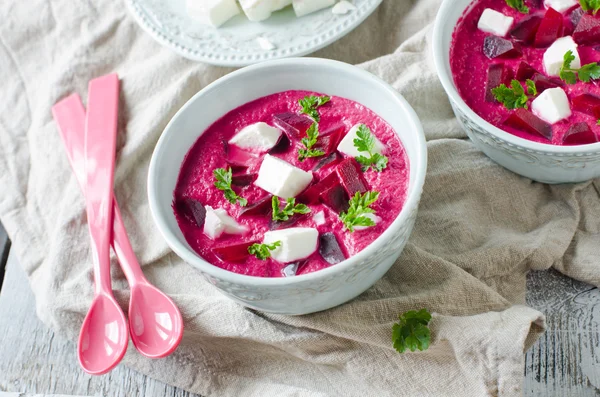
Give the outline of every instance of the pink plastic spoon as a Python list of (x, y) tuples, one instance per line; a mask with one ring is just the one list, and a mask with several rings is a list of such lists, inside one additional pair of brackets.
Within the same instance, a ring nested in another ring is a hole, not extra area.
[[(147, 281), (135, 256), (126, 232), (117, 201), (113, 198), (114, 212), (113, 239), (112, 244), (131, 289), (131, 296), (129, 308), (129, 322), (131, 335), (134, 345), (142, 355), (152, 358), (164, 357), (172, 353), (180, 343), (183, 333), (182, 317), (179, 310), (170, 298)], [(74, 94), (57, 103), (52, 110), (64, 143), (70, 163), (82, 188), (85, 180), (83, 158), (85, 109), (78, 94)]]

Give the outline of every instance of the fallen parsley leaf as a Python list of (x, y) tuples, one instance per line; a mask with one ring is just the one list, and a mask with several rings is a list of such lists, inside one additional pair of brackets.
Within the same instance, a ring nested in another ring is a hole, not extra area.
[(429, 348), (430, 342), (430, 332), (428, 325), (431, 319), (431, 314), (425, 309), (418, 311), (409, 311), (399, 316), (399, 322), (394, 324), (392, 329), (393, 347), (400, 353), (404, 353), (407, 349), (413, 352), (417, 350), (423, 351)]
[(218, 168), (212, 171), (215, 178), (214, 186), (223, 192), (225, 197), (231, 204), (235, 204), (239, 202), (239, 206), (245, 207), (248, 203), (246, 199), (236, 194), (231, 187), (232, 179), (232, 172), (231, 168), (226, 169)]
[(308, 115), (316, 121), (320, 121), (320, 115), (317, 109), (322, 106), (329, 102), (331, 98), (328, 96), (319, 96), (321, 97), (311, 95), (299, 100), (299, 103), (302, 108), (300, 112)]
[(275, 250), (277, 247), (281, 246), (281, 241), (278, 241), (271, 244), (258, 244), (256, 243), (248, 247), (248, 253), (255, 256), (260, 260), (265, 260), (271, 257), (271, 251)]
[(285, 207), (282, 209), (280, 209), (280, 201), (277, 196), (273, 196), (272, 201), (272, 206), (273, 212), (272, 217), (273, 221), (286, 221), (295, 214), (306, 214), (312, 211), (304, 204), (295, 204), (295, 198), (291, 198), (287, 199)]
[(588, 11), (592, 11), (594, 15), (600, 10), (600, 0), (579, 0), (582, 9), (587, 12)]
[(380, 172), (387, 167), (388, 161), (387, 157), (375, 152), (373, 152), (375, 148), (375, 138), (370, 129), (365, 124), (360, 124), (357, 131), (357, 138), (354, 139), (354, 145), (359, 152), (364, 152), (368, 154), (368, 156), (359, 156), (355, 159), (362, 165), (363, 171), (367, 171), (370, 167), (376, 171)]
[(367, 191), (362, 196), (359, 191), (352, 198), (349, 203), (349, 209), (345, 212), (341, 213), (339, 217), (343, 223), (345, 228), (351, 232), (354, 232), (354, 226), (364, 226), (369, 227), (375, 225), (375, 222), (371, 219), (365, 216), (367, 214), (375, 214), (375, 210), (369, 207), (378, 199), (380, 192)]
[[(508, 109), (524, 108), (526, 109), (528, 108), (527, 104), (528, 98), (520, 82), (516, 80), (511, 80), (511, 89), (504, 84), (492, 89), (492, 93), (498, 101), (504, 105)], [(528, 85), (528, 91), (529, 89), (529, 83)]]
[(307, 137), (302, 138), (301, 142), (305, 147), (307, 149), (299, 149), (298, 152), (299, 156), (298, 158), (301, 162), (308, 158), (315, 157), (324, 156), (325, 152), (321, 150), (316, 150), (311, 148), (317, 143), (319, 134), (318, 127), (317, 123), (313, 123), (307, 130)]
[[(529, 13), (529, 8), (524, 4), (524, 0), (505, 0), (507, 5), (514, 9), (515, 9), (520, 12), (525, 14)], [(590, 0), (593, 1), (595, 0)]]
[(576, 59), (571, 49), (564, 54), (563, 63), (559, 74), (560, 78), (568, 84), (574, 84), (577, 82), (577, 78), (583, 82), (590, 82), (591, 79), (600, 79), (600, 65), (595, 62), (584, 65), (579, 68), (571, 68), (572, 62)]

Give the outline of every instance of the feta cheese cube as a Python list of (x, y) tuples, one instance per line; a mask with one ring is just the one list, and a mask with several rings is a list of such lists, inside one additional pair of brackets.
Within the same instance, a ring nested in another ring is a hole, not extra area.
[[(357, 157), (363, 155), (368, 155), (364, 152), (359, 152), (357, 148), (354, 145), (354, 139), (358, 138), (357, 132), (361, 124), (356, 124), (358, 125), (353, 126), (342, 140), (338, 146), (337, 149), (339, 152), (352, 157)], [(373, 153), (382, 153), (385, 148), (385, 146), (374, 136), (375, 146)]]
[(279, 129), (271, 126), (263, 122), (257, 122), (259, 123), (252, 124), (245, 127), (237, 133), (234, 137), (230, 139), (228, 143), (243, 149), (248, 149), (252, 151), (263, 152), (273, 148), (278, 142), (283, 132)]
[(240, 11), (235, 0), (186, 0), (186, 6), (188, 15), (193, 18), (204, 24), (218, 27), (236, 15), (240, 14)]
[(271, 252), (271, 257), (276, 261), (282, 263), (288, 263), (307, 258), (317, 250), (317, 246), (319, 234), (316, 228), (291, 228), (266, 232), (264, 236), (263, 243), (267, 244), (271, 244), (280, 240), (281, 245)]
[(300, 193), (311, 183), (313, 176), (311, 172), (304, 171), (276, 157), (267, 154), (264, 158), (259, 170), (258, 176), (254, 184), (259, 187), (272, 194), (285, 199), (292, 198), (296, 196)]
[(229, 234), (245, 234), (248, 230), (248, 226), (238, 224), (232, 217), (230, 217), (224, 209), (214, 209), (210, 206), (206, 206), (206, 215), (203, 233), (213, 240), (215, 240), (222, 236), (224, 233)]
[(505, 37), (514, 22), (514, 18), (505, 16), (505, 15), (492, 9), (486, 8), (483, 12), (478, 22), (478, 29), (484, 32), (490, 33), (500, 37)]
[[(382, 218), (376, 215), (376, 214), (369, 213), (362, 215), (365, 217), (372, 220), (376, 224), (380, 223), (382, 219)], [(368, 229), (374, 226), (354, 226), (354, 228), (356, 231), (360, 231)]]
[(571, 116), (571, 111), (568, 97), (562, 88), (553, 88), (551, 89), (547, 89), (538, 96), (532, 103), (532, 107), (533, 113), (548, 123), (553, 124)]
[(324, 225), (326, 222), (325, 214), (324, 211), (319, 211), (314, 214), (312, 218), (316, 225), (319, 226)]
[(276, 11), (284, 8), (292, 4), (292, 0), (272, 0), (273, 2), (272, 11)]
[(269, 18), (273, 9), (274, 5), (273, 4), (274, 0), (239, 0), (242, 9), (250, 21), (258, 22)]
[(349, 2), (350, 1), (343, 0), (333, 6), (332, 11), (332, 13), (340, 15), (346, 14), (351, 11), (356, 10), (356, 6)]
[(581, 67), (581, 60), (577, 49), (578, 47), (571, 36), (566, 36), (556, 40), (545, 52), (543, 56), (543, 62), (546, 73), (550, 76), (559, 76), (561, 67), (562, 67), (564, 60), (564, 55), (570, 50), (575, 58), (575, 60), (571, 63), (571, 67), (575, 69)]
[(292, 4), (297, 17), (300, 17), (334, 5), (336, 0), (293, 0)]
[(264, 37), (259, 36), (256, 39), (262, 49), (269, 51), (273, 50), (277, 48), (271, 41)]
[(561, 13), (562, 13), (579, 4), (577, 0), (544, 0), (544, 4), (546, 8), (552, 8), (557, 11)]

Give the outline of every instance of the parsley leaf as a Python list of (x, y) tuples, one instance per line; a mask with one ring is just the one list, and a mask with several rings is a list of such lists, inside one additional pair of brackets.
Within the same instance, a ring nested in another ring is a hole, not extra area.
[[(529, 13), (529, 8), (524, 4), (524, 0), (505, 0), (507, 5), (514, 9), (515, 9), (520, 12), (525, 14)], [(594, 1), (596, 0), (592, 0), (590, 1)]]
[(534, 81), (529, 79), (526, 80), (527, 92), (528, 94), (534, 97), (538, 95), (538, 91)]
[[(507, 109), (528, 108), (527, 104), (528, 98), (520, 82), (516, 80), (511, 80), (511, 89), (504, 84), (492, 89), (492, 93), (498, 101), (502, 103)], [(528, 91), (530, 88), (530, 83), (528, 83)]]
[(312, 211), (304, 204), (295, 204), (295, 198), (291, 198), (287, 199), (285, 207), (282, 209), (280, 209), (280, 201), (277, 196), (273, 196), (272, 201), (272, 206), (273, 212), (272, 217), (273, 221), (286, 221), (295, 214), (306, 214)]
[(236, 194), (231, 187), (232, 179), (232, 172), (231, 168), (226, 169), (218, 168), (212, 171), (215, 178), (214, 186), (219, 190), (223, 191), (225, 197), (230, 203), (235, 204), (239, 202), (240, 206), (244, 207), (248, 204), (248, 200)]
[(315, 157), (324, 156), (325, 152), (321, 150), (316, 150), (311, 148), (317, 143), (319, 134), (318, 127), (317, 123), (313, 123), (307, 130), (307, 137), (302, 138), (301, 142), (305, 147), (307, 149), (299, 149), (298, 152), (299, 156), (298, 158), (301, 162), (308, 158)]
[(588, 11), (593, 11), (594, 16), (600, 9), (600, 0), (579, 0), (582, 9), (587, 12)]
[(357, 138), (354, 139), (354, 145), (359, 152), (364, 152), (368, 154), (368, 156), (359, 156), (355, 158), (362, 166), (363, 171), (367, 171), (370, 167), (376, 171), (380, 172), (387, 167), (388, 161), (387, 157), (373, 151), (375, 150), (375, 138), (370, 129), (365, 124), (360, 124), (357, 131)]
[(354, 226), (364, 226), (368, 227), (376, 225), (374, 221), (368, 217), (364, 216), (367, 214), (375, 214), (375, 210), (369, 207), (372, 204), (378, 199), (380, 192), (367, 191), (362, 196), (359, 191), (352, 198), (349, 203), (349, 209), (345, 212), (341, 213), (339, 217), (343, 223), (345, 228), (351, 232), (354, 232)]
[(331, 98), (328, 96), (321, 96), (319, 97), (311, 95), (299, 100), (299, 103), (302, 108), (300, 112), (308, 115), (316, 121), (320, 121), (320, 115), (317, 109), (322, 106), (329, 102)]
[(571, 49), (565, 53), (563, 60), (563, 64), (560, 70), (560, 78), (568, 84), (574, 84), (577, 82), (577, 78), (583, 82), (590, 82), (591, 79), (600, 79), (600, 65), (595, 62), (584, 65), (578, 69), (571, 67), (572, 62), (576, 59)]
[(248, 253), (255, 256), (260, 260), (265, 260), (271, 257), (271, 251), (275, 250), (277, 247), (281, 246), (281, 241), (277, 241), (271, 244), (258, 244), (256, 243), (248, 247)]
[(597, 125), (600, 125), (600, 119), (598, 120), (597, 121)]
[(409, 311), (399, 316), (399, 322), (394, 324), (392, 329), (393, 347), (400, 353), (404, 353), (407, 349), (413, 352), (417, 350), (423, 351), (429, 348), (430, 342), (430, 332), (428, 325), (431, 319), (431, 314), (425, 309), (418, 311)]

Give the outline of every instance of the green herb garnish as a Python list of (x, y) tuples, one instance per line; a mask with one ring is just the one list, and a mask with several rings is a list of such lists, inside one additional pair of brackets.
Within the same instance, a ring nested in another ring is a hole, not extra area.
[(320, 121), (320, 115), (317, 109), (322, 106), (329, 102), (331, 98), (328, 96), (319, 96), (321, 97), (311, 95), (299, 100), (299, 103), (302, 108), (300, 112), (306, 114), (312, 118), (316, 121)]
[(273, 221), (286, 221), (295, 214), (306, 214), (311, 212), (310, 208), (309, 208), (304, 204), (295, 204), (295, 198), (288, 198), (285, 207), (282, 209), (280, 209), (280, 201), (277, 196), (273, 196), (272, 201), (272, 207), (273, 211), (272, 218)]
[(231, 187), (232, 181), (232, 172), (231, 168), (226, 169), (218, 168), (212, 171), (215, 178), (214, 186), (223, 192), (225, 197), (231, 204), (235, 204), (239, 202), (240, 206), (244, 207), (248, 204), (248, 200), (236, 194)]
[(352, 198), (349, 203), (349, 209), (345, 212), (341, 213), (340, 216), (345, 228), (353, 233), (356, 226), (363, 226), (367, 227), (374, 226), (375, 222), (371, 218), (364, 216), (367, 214), (374, 214), (376, 211), (369, 207), (378, 199), (380, 193), (369, 191), (361, 195), (359, 191)]
[(256, 243), (248, 247), (248, 253), (255, 256), (260, 260), (265, 260), (271, 257), (271, 251), (275, 250), (277, 247), (281, 246), (281, 241), (278, 241), (271, 244), (258, 244)]
[(525, 14), (529, 13), (529, 8), (524, 4), (524, 0), (505, 0), (507, 5), (516, 10), (520, 12)]
[(355, 158), (362, 166), (363, 171), (367, 171), (370, 167), (376, 171), (380, 172), (387, 167), (388, 161), (387, 157), (375, 152), (375, 138), (370, 129), (365, 124), (360, 124), (357, 131), (357, 138), (353, 139), (354, 145), (358, 151), (368, 154), (368, 156), (359, 156)]
[(392, 334), (394, 348), (400, 353), (404, 353), (407, 349), (413, 352), (417, 350), (423, 351), (429, 348), (430, 342), (430, 332), (428, 325), (431, 319), (431, 314), (425, 309), (418, 311), (409, 311), (399, 316), (399, 322), (393, 325)]
[[(492, 88), (492, 93), (498, 101), (504, 105), (508, 109), (524, 108), (527, 109), (528, 107), (527, 103), (529, 98), (520, 82), (513, 79), (510, 88), (503, 84), (493, 89)], [(533, 97), (537, 95), (537, 89), (534, 82), (531, 80), (526, 80), (527, 89), (527, 93)]]
[(592, 11), (594, 15), (600, 10), (600, 0), (579, 0), (582, 9), (587, 12), (588, 11)]
[(308, 158), (315, 157), (324, 156), (325, 152), (321, 150), (313, 149), (312, 148), (317, 142), (319, 134), (318, 127), (317, 123), (313, 123), (307, 130), (307, 137), (302, 138), (301, 142), (305, 147), (307, 149), (298, 149), (298, 156), (299, 154), (298, 160), (302, 162), (303, 161)]
[(580, 69), (571, 68), (571, 63), (576, 59), (571, 49), (565, 53), (563, 60), (563, 64), (560, 70), (560, 78), (568, 84), (575, 84), (578, 77), (581, 82), (588, 82), (592, 79), (596, 79), (600, 78), (600, 65), (595, 62), (584, 65)]

